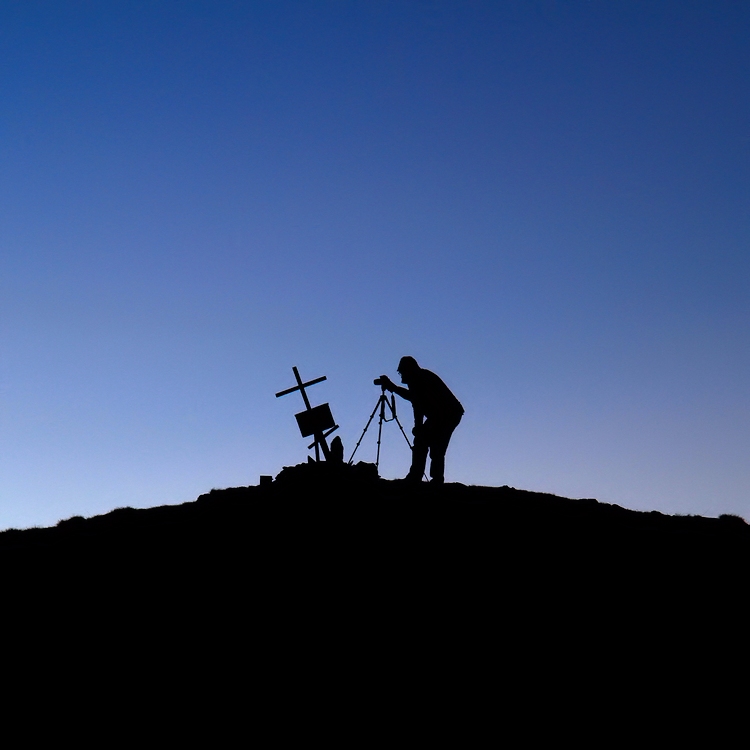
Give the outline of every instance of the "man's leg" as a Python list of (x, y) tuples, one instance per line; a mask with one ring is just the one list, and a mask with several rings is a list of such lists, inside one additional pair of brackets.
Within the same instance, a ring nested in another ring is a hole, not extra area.
[(434, 425), (430, 433), (430, 444), (429, 448), (430, 458), (430, 475), (433, 483), (438, 484), (444, 483), (445, 456), (449, 442), (453, 432), (458, 424), (458, 422), (452, 423)]
[(429, 442), (427, 424), (424, 424), (414, 437), (414, 443), (412, 449), (412, 461), (410, 470), (406, 478), (415, 481), (421, 481), (425, 470), (426, 463), (429, 446)]

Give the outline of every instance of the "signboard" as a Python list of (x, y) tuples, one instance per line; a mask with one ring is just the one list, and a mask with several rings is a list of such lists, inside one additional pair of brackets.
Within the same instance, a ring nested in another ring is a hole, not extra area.
[(321, 433), (335, 426), (335, 422), (328, 403), (324, 403), (305, 411), (295, 414), (295, 415), (302, 437), (306, 437), (317, 433)]

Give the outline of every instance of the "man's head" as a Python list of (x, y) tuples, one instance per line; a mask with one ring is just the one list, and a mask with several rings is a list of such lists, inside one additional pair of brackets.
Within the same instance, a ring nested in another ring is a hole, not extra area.
[(399, 362), (397, 370), (401, 377), (402, 382), (408, 384), (413, 378), (413, 377), (420, 369), (419, 365), (413, 357), (409, 356), (403, 356)]

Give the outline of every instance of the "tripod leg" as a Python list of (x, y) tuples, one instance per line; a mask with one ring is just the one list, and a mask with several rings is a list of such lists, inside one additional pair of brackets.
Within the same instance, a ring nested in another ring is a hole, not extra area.
[(396, 419), (398, 425), (410, 449), (412, 449), (412, 445), (402, 426), (400, 422)]
[(359, 446), (377, 411), (380, 404), (380, 399), (379, 399), (369, 418), (361, 435), (352, 453), (348, 462), (349, 466), (351, 464), (354, 456)]
[(411, 442), (409, 440), (400, 421), (397, 416), (394, 408), (391, 406), (392, 415), (392, 419), (395, 420), (410, 449), (412, 448)]
[(382, 427), (384, 419), (385, 413), (385, 406), (384, 406), (387, 401), (384, 395), (381, 395), (380, 400), (380, 407), (381, 405), (378, 433), (377, 449), (376, 464), (376, 468), (379, 468), (379, 460), (381, 443)]

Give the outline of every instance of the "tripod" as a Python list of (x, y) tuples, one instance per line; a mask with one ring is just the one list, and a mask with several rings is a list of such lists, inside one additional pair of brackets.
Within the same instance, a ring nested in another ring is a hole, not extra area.
[[(381, 394), (354, 449), (348, 463), (350, 466), (358, 448), (378, 409), (380, 410), (379, 419), (377, 447), (376, 468), (379, 467), (379, 459), (381, 442), (382, 426), (384, 422), (396, 421), (411, 451), (412, 446), (396, 414), (395, 395), (391, 394), (391, 400), (389, 401), (385, 394), (386, 391), (385, 386), (381, 385)], [(392, 415), (390, 418), (386, 417), (386, 407)]]

